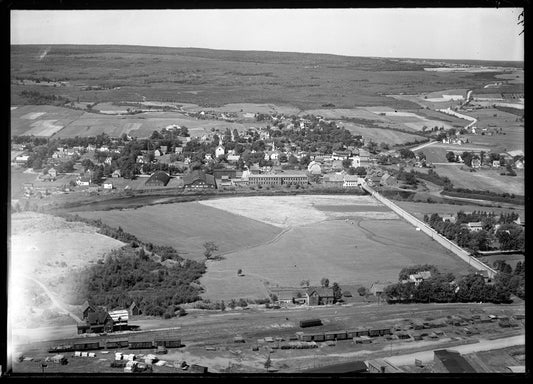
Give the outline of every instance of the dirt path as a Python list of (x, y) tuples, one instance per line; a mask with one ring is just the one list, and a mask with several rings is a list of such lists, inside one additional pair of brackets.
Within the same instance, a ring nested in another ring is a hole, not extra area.
[(78, 322), (82, 322), (82, 321), (78, 316), (71, 312), (63, 306), (63, 305), (55, 296), (43, 283), (36, 279), (30, 276), (23, 274), (19, 275), (34, 282), (40, 286), (50, 299), (55, 307), (59, 309), (62, 312), (68, 315)]

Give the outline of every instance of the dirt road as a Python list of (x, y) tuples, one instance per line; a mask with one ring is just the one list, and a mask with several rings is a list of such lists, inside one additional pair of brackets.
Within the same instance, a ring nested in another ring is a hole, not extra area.
[(63, 305), (55, 296), (43, 283), (36, 279), (30, 276), (23, 274), (18, 275), (32, 281), (39, 285), (50, 299), (56, 308), (57, 308), (63, 313), (67, 314), (71, 317), (76, 321), (78, 322), (82, 322), (82, 321), (78, 316), (71, 312), (66, 308)]

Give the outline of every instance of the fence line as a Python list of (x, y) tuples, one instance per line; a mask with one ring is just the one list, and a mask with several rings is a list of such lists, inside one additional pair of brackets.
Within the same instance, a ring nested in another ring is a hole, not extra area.
[(451, 251), (477, 270), (481, 271), (486, 270), (488, 273), (488, 277), (492, 279), (498, 273), (494, 269), (488, 266), (476, 258), (471, 256), (470, 253), (440, 234), (424, 222), (418, 219), (389, 200), (384, 197), (367, 185), (362, 185), (362, 188), (379, 201), (388, 207), (404, 219), (422, 231), (447, 249)]

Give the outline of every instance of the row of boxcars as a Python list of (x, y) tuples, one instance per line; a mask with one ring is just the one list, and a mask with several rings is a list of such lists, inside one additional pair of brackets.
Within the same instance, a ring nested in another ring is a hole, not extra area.
[(367, 336), (368, 337), (374, 337), (390, 335), (392, 334), (391, 328), (360, 328), (353, 330), (325, 331), (304, 333), (305, 332), (297, 332), (296, 335), (297, 339), (303, 341), (330, 341), (351, 339), (355, 337)]
[(51, 353), (61, 352), (82, 351), (105, 349), (125, 348), (132, 349), (150, 349), (159, 347), (172, 348), (178, 348), (182, 346), (181, 339), (164, 339), (142, 340), (137, 339), (133, 340), (129, 339), (110, 339), (112, 340), (88, 342), (81, 342), (70, 344), (62, 344), (53, 346), (47, 351)]

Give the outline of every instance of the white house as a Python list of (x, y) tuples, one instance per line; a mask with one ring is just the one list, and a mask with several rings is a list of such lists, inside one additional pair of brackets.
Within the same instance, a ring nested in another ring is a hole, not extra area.
[(138, 163), (142, 164), (146, 161), (144, 161), (144, 156), (142, 155), (138, 155), (136, 161)]
[(158, 157), (162, 156), (162, 152), (158, 149), (157, 148), (154, 152), (154, 156)]
[(467, 228), (472, 232), (478, 232), (482, 230), (483, 228), (482, 223), (480, 222), (470, 222), (466, 224)]
[(356, 187), (359, 185), (359, 176), (357, 175), (349, 175), (345, 174), (343, 178), (343, 188)]
[(352, 158), (352, 166), (356, 168), (361, 166), (361, 159), (359, 155), (357, 155)]
[(111, 183), (103, 183), (103, 188), (106, 189), (113, 189), (113, 184)]
[(220, 143), (215, 150), (215, 157), (218, 158), (219, 156), (223, 156), (225, 153), (225, 149)]

